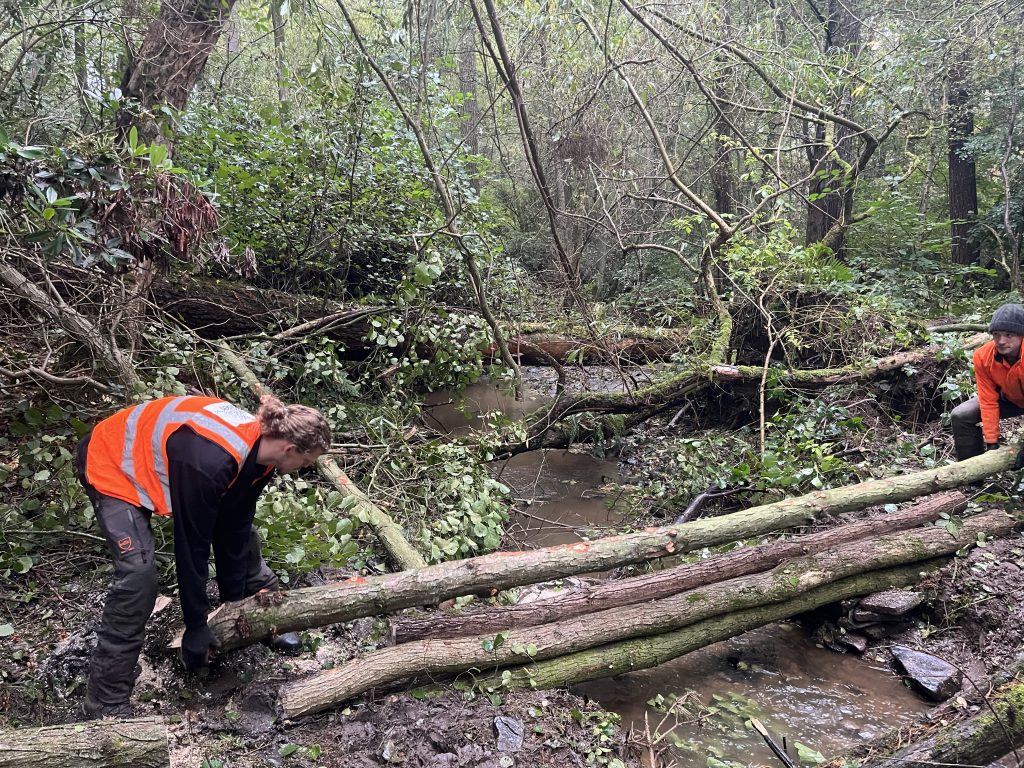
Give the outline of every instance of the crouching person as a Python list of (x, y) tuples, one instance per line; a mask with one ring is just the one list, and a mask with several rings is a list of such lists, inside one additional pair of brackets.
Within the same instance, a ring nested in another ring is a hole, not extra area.
[[(100, 422), (77, 448), (77, 473), (89, 497), (114, 564), (113, 584), (106, 598), (81, 714), (89, 718), (132, 715), (130, 700), (146, 623), (152, 611), (158, 588), (151, 515), (170, 516), (173, 523), (176, 574), (185, 626), (180, 655), (187, 668), (195, 670), (208, 666), (217, 642), (206, 622), (210, 607), (206, 592), (211, 546), (216, 559), (216, 574), (222, 601), (236, 601), (264, 589), (278, 589), (278, 579), (263, 560), (253, 522), (257, 499), (275, 472), (288, 473), (313, 464), (330, 446), (331, 431), (323, 415), (303, 405), (287, 405), (265, 394), (255, 416), (221, 399), (194, 396), (172, 397), (149, 401), (123, 410)], [(295, 633), (278, 637), (274, 644), (286, 652), (302, 650)]]
[[(1024, 365), (1021, 361), (1022, 342), (1024, 342), (1024, 304), (1004, 304), (995, 311), (988, 329), (994, 338), (976, 350), (973, 356), (977, 394), (951, 411), (951, 424), (957, 461), (961, 461), (998, 447), (1000, 443), (1000, 419), (1024, 415)], [(1024, 463), (1020, 457), (1018, 463)]]

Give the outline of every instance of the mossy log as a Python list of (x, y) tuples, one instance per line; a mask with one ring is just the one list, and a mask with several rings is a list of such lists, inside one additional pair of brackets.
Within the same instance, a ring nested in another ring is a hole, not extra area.
[(976, 480), (1011, 467), (1017, 450), (1012, 446), (940, 468), (823, 491), (714, 518), (641, 532), (526, 552), (506, 552), (435, 565), (415, 571), (364, 578), (358, 577), (341, 583), (288, 591), (277, 605), (260, 605), (255, 598), (225, 606), (210, 622), (225, 648), (239, 647), (272, 631), (306, 628), (435, 602), (484, 589), (501, 589), (567, 576), (622, 566), (806, 524), (825, 513), (836, 513), (883, 503), (902, 501)]
[(209, 617), (210, 627), (225, 650), (244, 646), (271, 634), (337, 623), (371, 615), (379, 615), (410, 607), (435, 604), (444, 600), (489, 589), (500, 590), (572, 575), (611, 569), (808, 524), (819, 516), (869, 507), (876, 504), (899, 502), (959, 486), (1013, 467), (1018, 446), (1007, 446), (955, 464), (805, 495), (717, 517), (629, 534), (523, 552), (503, 552), (384, 575), (352, 578), (342, 582), (276, 593), (271, 601), (258, 595), (222, 606)]
[[(512, 454), (543, 447), (559, 447), (573, 435), (560, 427), (559, 422), (567, 417), (580, 414), (632, 414), (624, 426), (629, 427), (663, 411), (680, 405), (696, 392), (710, 386), (754, 384), (760, 385), (765, 370), (758, 366), (733, 366), (711, 363), (690, 367), (662, 380), (629, 392), (593, 392), (565, 394), (553, 403), (526, 415), (523, 420), (527, 439), (498, 449), (499, 454)], [(934, 358), (944, 347), (935, 345), (857, 364), (825, 369), (789, 370), (769, 369), (773, 382), (792, 387), (820, 387), (884, 377), (907, 366), (918, 366)], [(988, 334), (976, 334), (962, 342), (963, 349), (973, 349), (990, 338)], [(598, 416), (596, 427), (607, 433), (616, 425), (601, 426)]]
[(810, 591), (785, 602), (737, 611), (696, 623), (679, 630), (651, 636), (636, 638), (484, 675), (474, 675), (474, 686), (481, 690), (512, 691), (553, 688), (570, 684), (625, 674), (657, 666), (690, 652), (776, 621), (781, 621), (835, 602), (887, 589), (904, 587), (917, 583), (923, 576), (939, 567), (944, 561), (929, 562), (861, 574)]
[(142, 718), (130, 720), (103, 720), (0, 732), (0, 768), (139, 768), (156, 768), (169, 765), (168, 739), (165, 721), (159, 718)]
[(1024, 744), (1024, 682), (1016, 681), (989, 696), (981, 711), (966, 720), (946, 726), (941, 726), (926, 737), (890, 755), (864, 763), (862, 768), (932, 768), (945, 765), (983, 766), (994, 762)]
[(555, 658), (592, 647), (672, 631), (718, 615), (785, 601), (824, 585), (861, 573), (919, 562), (951, 554), (974, 543), (981, 533), (994, 538), (1009, 533), (1015, 522), (1002, 511), (993, 511), (966, 520), (954, 531), (933, 527), (863, 539), (814, 554), (789, 560), (766, 572), (736, 578), (639, 604), (613, 608), (547, 624), (502, 632), (499, 636), (489, 635), (409, 642), (360, 656), (347, 663), (283, 687), (280, 698), (283, 711), (288, 718), (313, 713), (344, 702), (375, 687), (418, 675), (449, 674), (471, 669), (502, 667)]
[(967, 498), (961, 491), (949, 491), (923, 500), (912, 506), (894, 513), (874, 515), (870, 518), (809, 535), (747, 547), (730, 553), (632, 578), (605, 581), (546, 599), (517, 605), (489, 606), (457, 615), (436, 615), (421, 619), (396, 617), (392, 621), (392, 637), (395, 644), (424, 639), (438, 639), (490, 633), (548, 623), (598, 611), (661, 598), (692, 588), (763, 571), (791, 558), (814, 553), (860, 539), (913, 528), (938, 519), (940, 514), (955, 514), (967, 505)]

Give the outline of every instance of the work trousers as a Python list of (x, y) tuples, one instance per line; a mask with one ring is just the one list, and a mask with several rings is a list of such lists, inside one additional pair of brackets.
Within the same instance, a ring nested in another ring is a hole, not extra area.
[[(979, 399), (976, 395), (954, 408), (950, 415), (956, 457), (958, 461), (982, 454), (985, 450), (985, 446), (981, 423), (981, 415)], [(1001, 397), (999, 401), (999, 411), (1000, 419), (1024, 415), (1024, 409)]]
[[(150, 511), (98, 492), (85, 481), (84, 452), (80, 447), (78, 458), (79, 480), (86, 489), (114, 565), (113, 582), (105, 602), (95, 648), (90, 665), (87, 696), (100, 705), (118, 705), (128, 702), (137, 676), (135, 670), (144, 639), (145, 625), (153, 609), (158, 589), (158, 580)], [(280, 586), (277, 577), (262, 558), (259, 538), (254, 528), (251, 534), (245, 589), (246, 597), (263, 589), (277, 590)]]

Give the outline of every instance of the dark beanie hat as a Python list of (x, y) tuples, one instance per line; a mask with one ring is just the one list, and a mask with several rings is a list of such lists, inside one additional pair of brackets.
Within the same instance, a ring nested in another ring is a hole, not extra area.
[(989, 333), (994, 333), (998, 331), (1020, 336), (1024, 336), (1024, 305), (1011, 303), (1007, 303), (997, 308), (994, 313), (988, 328)]

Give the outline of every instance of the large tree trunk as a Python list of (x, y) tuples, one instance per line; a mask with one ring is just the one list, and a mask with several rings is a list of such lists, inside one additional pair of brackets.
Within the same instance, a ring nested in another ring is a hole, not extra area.
[(137, 103), (124, 106), (117, 116), (118, 129), (125, 136), (133, 125), (138, 128), (140, 141), (146, 144), (161, 143), (171, 148), (174, 141), (162, 131), (158, 118), (160, 108), (165, 105), (180, 111), (185, 107), (192, 90), (200, 78), (210, 53), (217, 41), (236, 0), (163, 0), (158, 17), (150, 25), (141, 46), (124, 73), (121, 88), (126, 98)]
[(980, 260), (980, 245), (969, 237), (976, 220), (978, 205), (976, 166), (973, 154), (966, 145), (974, 133), (974, 114), (969, 81), (970, 63), (966, 52), (950, 54), (954, 57), (947, 70), (948, 92), (948, 207), (951, 224), (951, 235), (952, 261), (957, 264), (977, 264)]
[(786, 561), (768, 572), (741, 577), (639, 604), (608, 609), (521, 630), (509, 629), (497, 636), (489, 635), (410, 642), (363, 655), (338, 667), (286, 686), (280, 694), (285, 716), (294, 717), (316, 712), (350, 699), (374, 687), (418, 675), (448, 674), (470, 669), (508, 666), (555, 658), (586, 649), (633, 638), (666, 633), (722, 614), (783, 602), (824, 585), (862, 573), (919, 562), (952, 553), (977, 541), (978, 535), (1003, 536), (1013, 528), (1014, 520), (1001, 511), (967, 519), (955, 534), (940, 527), (891, 534), (850, 543), (815, 554)]
[(766, 570), (787, 559), (813, 553), (870, 536), (905, 530), (936, 520), (941, 513), (954, 514), (967, 505), (967, 497), (959, 491), (950, 491), (927, 499), (913, 506), (895, 513), (876, 515), (868, 519), (793, 539), (746, 547), (728, 554), (633, 578), (607, 581), (548, 599), (515, 605), (483, 608), (463, 615), (430, 617), (425, 619), (396, 618), (392, 622), (392, 634), (395, 644), (416, 640), (492, 634), (509, 629), (538, 625), (649, 600), (656, 600), (689, 589)]
[(101, 720), (66, 725), (31, 728), (0, 732), (0, 768), (158, 768), (169, 765), (167, 730), (162, 718), (145, 718), (132, 720)]
[(239, 648), (273, 633), (321, 626), (438, 602), (483, 590), (502, 589), (637, 563), (806, 524), (820, 515), (865, 508), (878, 503), (894, 503), (953, 488), (1012, 467), (1019, 446), (1008, 446), (956, 464), (801, 496), (715, 518), (527, 552), (502, 552), (393, 574), (353, 578), (336, 584), (293, 590), (280, 594), (272, 604), (255, 597), (222, 606), (209, 617), (209, 626), (225, 649)]
[[(833, 122), (815, 124), (815, 143), (809, 149), (810, 169), (816, 174), (810, 185), (807, 212), (806, 243), (810, 245), (829, 239), (832, 250), (841, 257), (845, 241), (844, 231), (851, 218), (853, 206), (853, 190), (849, 183), (851, 174), (847, 173), (856, 162), (858, 138), (849, 127)], [(856, 0), (828, 0), (824, 17), (814, 2), (810, 4), (824, 26), (826, 56), (831, 57), (844, 54), (851, 59), (857, 56), (861, 47), (861, 18), (863, 11)], [(845, 117), (852, 112), (852, 95), (849, 87), (843, 85), (836, 97), (835, 113)], [(838, 227), (839, 233), (828, 237)]]

